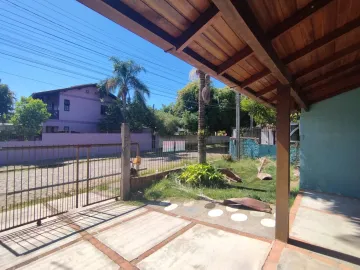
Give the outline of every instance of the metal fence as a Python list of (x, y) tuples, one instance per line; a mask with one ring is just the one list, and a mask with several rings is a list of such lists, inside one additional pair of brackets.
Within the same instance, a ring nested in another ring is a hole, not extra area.
[[(183, 167), (187, 165), (196, 163), (198, 160), (198, 151), (197, 138), (194, 136), (173, 136), (166, 138), (161, 138), (161, 140), (154, 142), (152, 151), (143, 151), (138, 154), (133, 146), (131, 151), (132, 165), (135, 169), (138, 169), (138, 175), (141, 176)], [(223, 155), (229, 153), (229, 137), (223, 138), (223, 135), (221, 140), (217, 140), (213, 138), (211, 140), (207, 139), (206, 144), (206, 153), (208, 162), (221, 159)], [(139, 165), (137, 157), (140, 156), (141, 161)]]
[(6, 230), (36, 221), (40, 224), (42, 219), (66, 212), (71, 209), (89, 205), (121, 196), (120, 195), (121, 155), (121, 144), (100, 144), (96, 145), (74, 145), (52, 146), (17, 147), (0, 148), (0, 157), (5, 160), (0, 168), (0, 231)]
[[(34, 222), (41, 224), (41, 220), (46, 218), (64, 213), (72, 209), (120, 197), (121, 171), (121, 144), (95, 144), (91, 145), (32, 146), (0, 148), (0, 232)], [(182, 167), (197, 162), (198, 158), (196, 139), (182, 136), (155, 142), (151, 151), (141, 151), (140, 146), (142, 142), (131, 142), (131, 166), (138, 171), (135, 175), (146, 175)], [(228, 138), (216, 140), (208, 140), (206, 144), (207, 161), (220, 160), (224, 154), (228, 154), (229, 148)]]

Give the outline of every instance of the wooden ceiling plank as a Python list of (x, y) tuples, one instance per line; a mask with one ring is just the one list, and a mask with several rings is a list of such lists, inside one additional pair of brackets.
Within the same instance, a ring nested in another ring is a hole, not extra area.
[(292, 77), (285, 65), (283, 64), (272, 46), (271, 42), (267, 37), (258, 23), (247, 2), (248, 1), (237, 1), (235, 2), (219, 0), (213, 0), (214, 3), (222, 13), (225, 20), (237, 35), (243, 38), (248, 45), (254, 52), (261, 63), (265, 65), (282, 84), (291, 86), (291, 94), (300, 107), (306, 109), (308, 107), (304, 99), (298, 94), (299, 87), (292, 79)]
[(267, 87), (266, 87), (263, 89), (257, 92), (256, 91), (256, 96), (259, 97), (264, 95), (272, 91), (278, 87), (279, 87), (280, 83), (276, 83), (271, 85)]
[(204, 32), (205, 28), (209, 26), (217, 17), (219, 13), (219, 12), (218, 8), (214, 5), (212, 4), (204, 13), (200, 15), (196, 21), (187, 29), (183, 32), (181, 36), (178, 38), (176, 48), (177, 51), (181, 51), (191, 43), (196, 36), (203, 32)]
[(353, 30), (360, 26), (360, 18), (357, 18), (341, 27), (335, 30), (321, 38), (308, 45), (301, 49), (289, 55), (282, 59), (285, 64), (288, 64), (298, 59), (315, 50), (320, 48), (329, 43), (340, 37)]
[(321, 61), (302, 70), (294, 75), (295, 80), (306, 75), (331, 63), (343, 57), (360, 49), (360, 43), (357, 43), (333, 54), (329, 57)]
[(249, 46), (246, 46), (245, 48), (241, 50), (231, 57), (226, 61), (217, 67), (217, 72), (220, 76), (233, 66), (240, 61), (245, 59), (251, 55), (252, 55), (253, 51), (252, 50)]
[(347, 71), (347, 70), (355, 67), (360, 65), (360, 62), (351, 62), (351, 63), (344, 65), (338, 67), (320, 76), (314, 78), (304, 83), (302, 86), (303, 89), (322, 81), (334, 76), (336, 76)]
[(257, 73), (243, 81), (240, 86), (243, 88), (244, 88), (257, 81), (266, 76), (270, 74), (272, 72), (267, 68), (262, 71)]
[(295, 26), (302, 21), (308, 17), (334, 0), (314, 0), (290, 17), (284, 20), (284, 21), (277, 25), (267, 32), (267, 37), (271, 40), (277, 37), (288, 30)]

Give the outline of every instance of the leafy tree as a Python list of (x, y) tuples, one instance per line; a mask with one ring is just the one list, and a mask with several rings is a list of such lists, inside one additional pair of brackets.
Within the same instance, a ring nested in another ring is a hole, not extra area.
[(26, 97), (21, 97), (20, 101), (16, 102), (15, 111), (13, 116), (11, 117), (10, 122), (14, 124), (15, 129), (19, 135), (23, 135), (25, 139), (29, 139), (34, 136), (40, 134), (42, 128), (41, 124), (47, 120), (48, 120), (51, 115), (47, 110), (47, 106), (44, 102), (39, 99), (33, 99), (32, 97), (24, 98)]
[(117, 99), (117, 100), (110, 104), (108, 106), (106, 110), (105, 116), (100, 120), (99, 125), (99, 129), (103, 132), (110, 132), (108, 133), (115, 132), (120, 132), (121, 128), (121, 123), (123, 122), (122, 105), (122, 101)]
[(275, 125), (276, 119), (276, 111), (273, 109), (269, 108), (262, 104), (246, 97), (243, 97), (241, 101), (241, 109), (249, 113), (250, 116), (252, 116), (257, 125), (263, 126), (270, 125)]
[(13, 92), (9, 89), (8, 85), (4, 84), (0, 84), (0, 120), (1, 122), (5, 122), (6, 119), (9, 114), (13, 109), (14, 104), (15, 100), (15, 96)]
[(156, 110), (155, 112), (156, 122), (156, 126), (155, 130), (161, 135), (174, 135), (175, 131), (176, 133), (180, 124), (180, 118), (170, 113), (166, 112), (162, 110)]
[(101, 95), (104, 95), (108, 93), (115, 93), (117, 90), (117, 95), (122, 101), (122, 113), (123, 117), (127, 122), (126, 108), (127, 98), (131, 90), (140, 97), (144, 102), (144, 95), (149, 96), (150, 92), (148, 88), (138, 77), (141, 72), (145, 72), (145, 68), (131, 60), (129, 61), (122, 61), (115, 57), (111, 57), (110, 59), (113, 63), (113, 77), (108, 78), (101, 82), (98, 87)]
[[(231, 134), (232, 129), (235, 125), (236, 115), (236, 111), (235, 94), (228, 86), (220, 89), (213, 87), (210, 83), (211, 97), (210, 105), (205, 106), (205, 128), (207, 134), (214, 134), (214, 132), (225, 129), (227, 134)], [(198, 123), (197, 119), (198, 115), (198, 97), (199, 85), (195, 82), (191, 82), (178, 92), (178, 96), (176, 102), (170, 106), (166, 106), (166, 109), (181, 118), (181, 126), (190, 133), (196, 133)], [(250, 118), (247, 112), (241, 111), (241, 126), (250, 126)]]
[[(146, 127), (155, 128), (156, 122), (154, 114), (152, 109), (148, 108), (143, 102), (136, 94), (132, 101), (129, 97), (126, 106), (126, 112), (128, 119), (130, 131), (139, 131)], [(106, 112), (105, 116), (101, 120), (99, 124), (99, 129), (104, 132), (120, 132), (121, 123), (125, 122), (124, 121), (123, 112), (122, 107), (123, 105), (121, 100), (117, 100), (109, 105)]]
[(129, 122), (129, 126), (131, 131), (141, 131), (143, 128), (148, 127), (154, 129), (156, 125), (155, 115), (154, 114), (153, 110), (146, 106), (141, 98), (138, 93), (137, 93), (133, 99), (133, 101), (129, 102), (128, 108), (127, 109), (127, 113)]

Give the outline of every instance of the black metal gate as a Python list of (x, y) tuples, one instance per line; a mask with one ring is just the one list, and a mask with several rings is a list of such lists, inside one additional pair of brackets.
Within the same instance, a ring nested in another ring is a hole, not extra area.
[(0, 148), (0, 231), (4, 231), (33, 222), (40, 224), (42, 219), (64, 213), (72, 209), (120, 197), (121, 169), (121, 144), (95, 144), (92, 145), (33, 146)]

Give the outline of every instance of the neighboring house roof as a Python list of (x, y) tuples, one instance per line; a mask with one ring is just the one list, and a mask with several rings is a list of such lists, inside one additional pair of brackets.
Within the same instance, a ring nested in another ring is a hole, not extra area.
[[(32, 93), (31, 97), (35, 97), (39, 95), (46, 94), (50, 94), (62, 92), (70, 90), (79, 89), (87, 87), (97, 87), (97, 85), (96, 83), (93, 83), (89, 84), (77, 85), (65, 88), (52, 90), (37, 92)], [(116, 99), (118, 98), (114, 95), (110, 93), (109, 92), (109, 97), (114, 98), (112, 99)]]

